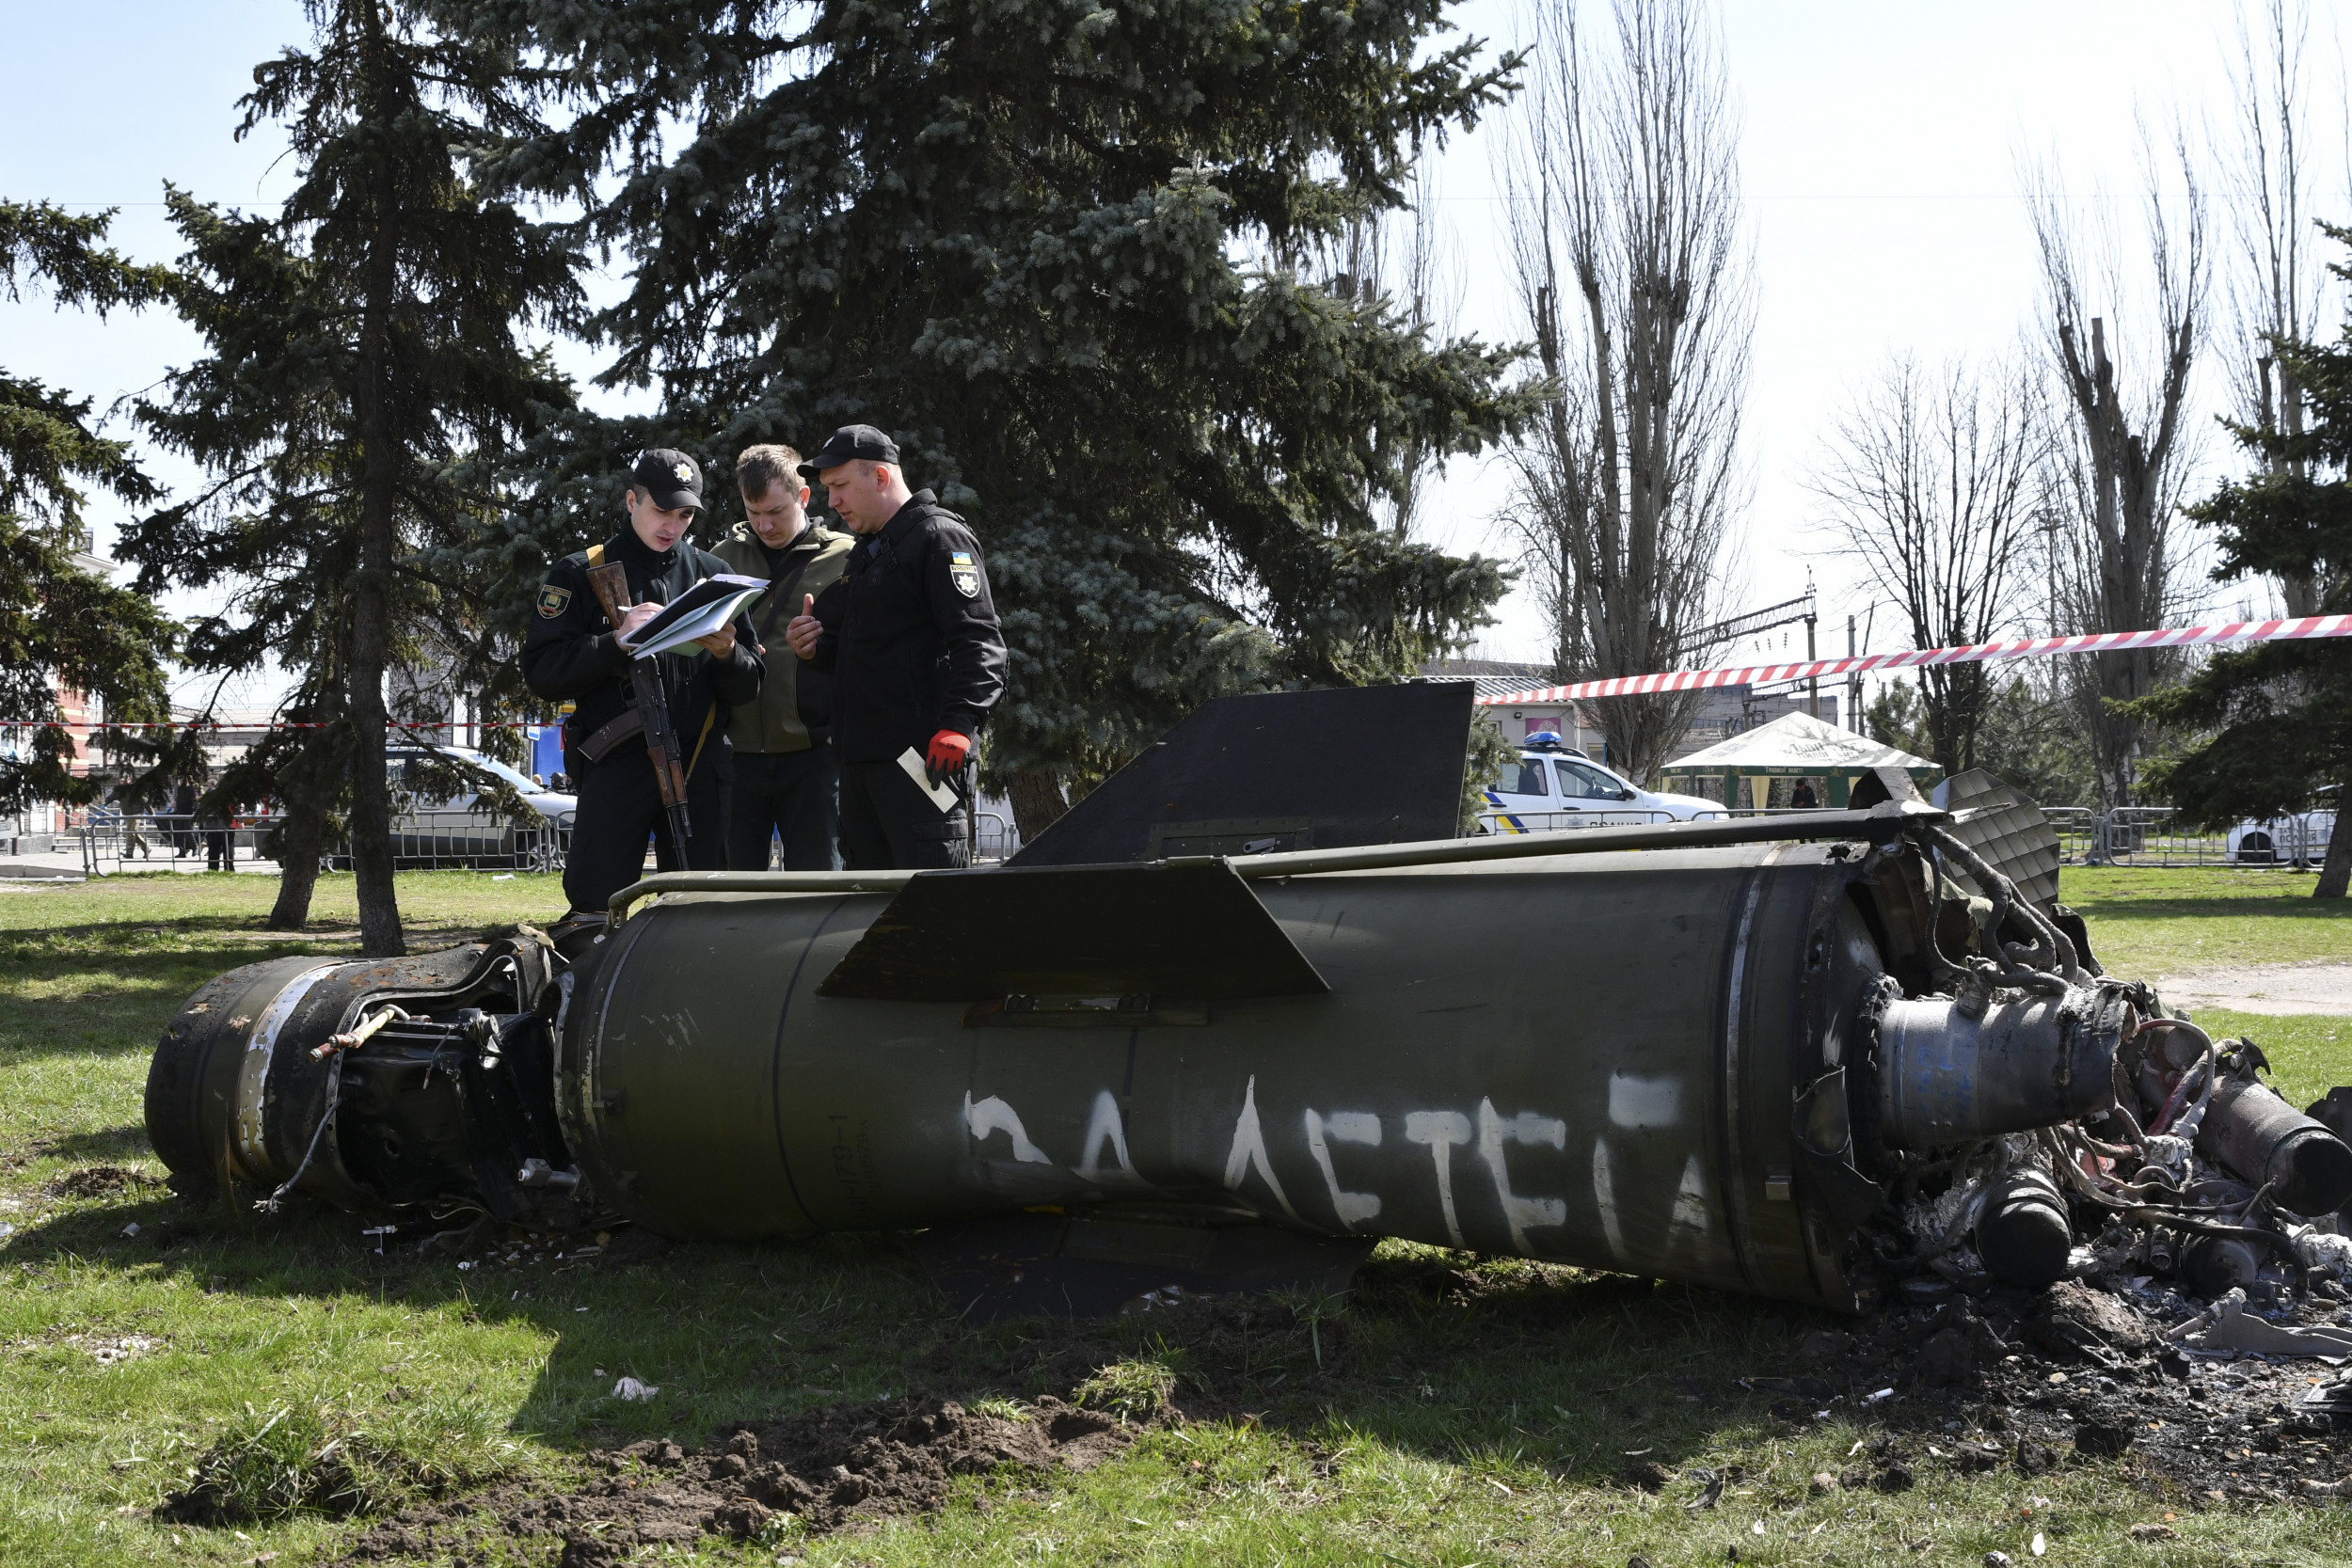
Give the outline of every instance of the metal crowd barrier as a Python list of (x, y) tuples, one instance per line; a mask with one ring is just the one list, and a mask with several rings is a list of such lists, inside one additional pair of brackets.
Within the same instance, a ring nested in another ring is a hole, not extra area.
[(2300, 815), (2224, 830), (2197, 829), (2184, 822), (2175, 809), (2161, 807), (2122, 807), (2091, 815), (2074, 844), (2062, 832), (2061, 843), (2070, 863), (2167, 867), (2211, 866), (2314, 867), (2325, 857), (2328, 836)]
[(976, 833), (974, 858), (976, 863), (997, 863), (1009, 859), (1021, 846), (1017, 830), (998, 812), (981, 811), (975, 814)]
[[(67, 834), (78, 848), (85, 876), (101, 876), (138, 870), (228, 869), (278, 859), (279, 849), (274, 836), (284, 821), (282, 816), (239, 816), (226, 822), (175, 814), (126, 814), (95, 808), (82, 826)], [(563, 871), (576, 817), (572, 812), (534, 824), (514, 825), (485, 814), (459, 812), (407, 813), (395, 819), (392, 845), (395, 870), (469, 869), (548, 873)], [(320, 856), (323, 870), (349, 870), (351, 859), (348, 840), (331, 846)]]

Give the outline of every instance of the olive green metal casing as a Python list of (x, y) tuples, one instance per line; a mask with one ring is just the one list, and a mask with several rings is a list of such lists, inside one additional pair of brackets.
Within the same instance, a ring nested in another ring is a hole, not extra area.
[[(1851, 1308), (1839, 1258), (1848, 1236), (1796, 1146), (1795, 1109), (1805, 1088), (1849, 1064), (1880, 972), (1857, 845), (1782, 843), (1459, 863), (1253, 879), (1249, 885), (1330, 990), (1187, 1006), (1179, 996), (1095, 1027), (1038, 1027), (961, 1006), (821, 996), (818, 989), (891, 901), (889, 893), (672, 894), (622, 923), (570, 996), (557, 1063), (557, 1104), (567, 1144), (600, 1197), (665, 1234), (739, 1238), (927, 1226), (1035, 1205), (1203, 1203), (1306, 1229), (1391, 1236), (1600, 1267)], [(1843, 1083), (1828, 1079), (1840, 1101), (1813, 1121), (1843, 1133)]]

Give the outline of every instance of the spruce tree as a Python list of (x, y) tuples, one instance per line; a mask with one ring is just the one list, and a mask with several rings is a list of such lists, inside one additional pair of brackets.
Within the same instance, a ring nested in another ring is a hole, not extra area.
[[(2152, 784), (2191, 818), (2212, 827), (2299, 812), (2330, 785), (2340, 812), (2313, 896), (2342, 898), (2352, 881), (2352, 837), (2339, 809), (2352, 784), (2352, 639), (2264, 643), (2216, 655), (2183, 684), (2124, 705), (2137, 721), (2209, 732), (2202, 741), (2177, 758), (2151, 766)], [(2277, 340), (2278, 359), (2307, 400), (2306, 419), (2282, 430), (2233, 423), (2232, 434), (2262, 465), (2249, 480), (2225, 482), (2189, 515), (2214, 527), (2218, 552), (2217, 581), (2261, 575), (2310, 583), (2319, 614), (2352, 614), (2352, 325), (2333, 346)], [(2352, 230), (2323, 226), (2337, 240), (2352, 244)], [(2352, 266), (2330, 269), (2352, 278)]]
[(262, 759), (292, 811), (284, 854), (290, 874), (277, 919), (299, 926), (328, 816), (347, 801), (363, 950), (373, 956), (403, 951), (390, 853), (385, 675), (428, 628), (441, 648), (474, 618), (463, 583), (435, 583), (419, 567), (421, 555), (470, 534), (496, 499), (469, 478), (570, 398), (569, 386), (521, 335), (533, 324), (561, 324), (576, 306), (578, 259), (560, 234), (480, 192), (467, 169), (471, 146), (540, 129), (522, 104), (530, 84), (509, 54), (433, 28), (415, 5), (372, 0), (312, 0), (313, 42), (257, 67), (238, 135), (270, 119), (284, 121), (301, 179), (276, 217), (227, 214), (173, 191), (172, 216), (190, 246), (177, 300), (212, 352), (170, 379), (168, 398), (142, 408), (155, 438), (206, 466), (212, 488), (147, 520), (132, 545), (145, 582), (233, 585), (221, 609), (193, 631), (190, 662), (214, 670), (249, 669), (271, 655), (295, 667), (295, 710), (328, 728), (291, 732)]
[[(177, 629), (146, 596), (116, 587), (72, 563), (73, 554), (91, 546), (85, 510), (93, 489), (133, 505), (151, 504), (158, 493), (122, 442), (102, 436), (91, 421), (91, 402), (0, 369), (0, 717), (25, 744), (0, 759), (0, 812), (12, 813), (38, 800), (80, 803), (97, 798), (102, 780), (72, 772), (77, 752), (58, 723), (60, 685), (96, 697), (112, 723), (155, 723), (168, 719), (161, 659), (172, 649)], [(101, 313), (154, 301), (168, 281), (163, 269), (135, 266), (102, 244), (114, 213), (76, 216), (52, 205), (0, 201), (0, 292), (19, 300), (25, 287), (45, 288), (59, 306), (83, 306)], [(100, 732), (110, 752), (151, 758), (164, 749), (154, 734), (109, 730)]]
[[(983, 540), (1012, 658), (1009, 693), (989, 729), (989, 759), (1034, 832), (1061, 798), (1209, 695), (1263, 686), (1393, 680), (1485, 623), (1506, 574), (1389, 532), (1375, 509), (1401, 493), (1411, 458), (1477, 451), (1527, 411), (1505, 379), (1512, 351), (1433, 341), (1391, 300), (1313, 281), (1354, 222), (1396, 206), (1415, 155), (1502, 100), (1516, 61), (1481, 64), (1476, 41), (1438, 49), (1447, 0), (1323, 8), (1212, 0), (1119, 9), (993, 0), (877, 9), (835, 0), (440, 0), (441, 12), (529, 51), (566, 83), (577, 117), (559, 134), (516, 141), (485, 166), (520, 187), (582, 204), (584, 235), (627, 258), (627, 289), (591, 325), (616, 353), (606, 384), (660, 386), (664, 410), (628, 436), (660, 435), (723, 467), (745, 444), (783, 438), (810, 448), (838, 424), (871, 421), (898, 439), (911, 481), (966, 515)], [(503, 596), (519, 608), (542, 563), (602, 523), (610, 485), (593, 468), (629, 442), (580, 420), (542, 448), (535, 503), (482, 544), (475, 569), (509, 572)]]

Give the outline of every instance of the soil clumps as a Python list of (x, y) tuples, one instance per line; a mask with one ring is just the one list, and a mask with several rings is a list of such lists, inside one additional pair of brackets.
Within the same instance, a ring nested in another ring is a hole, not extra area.
[(744, 1423), (722, 1430), (703, 1448), (689, 1449), (671, 1439), (653, 1439), (588, 1454), (586, 1481), (567, 1489), (544, 1481), (514, 1481), (476, 1495), (405, 1510), (365, 1530), (340, 1560), (352, 1565), (445, 1560), (490, 1536), (561, 1541), (564, 1568), (600, 1568), (626, 1560), (645, 1545), (690, 1545), (707, 1535), (769, 1544), (835, 1529), (859, 1519), (935, 1508), (958, 1476), (983, 1475), (1002, 1468), (1086, 1470), (1123, 1447), (1130, 1435), (1114, 1418), (1047, 1397), (1018, 1418), (975, 1412), (953, 1401), (922, 1396), (878, 1405), (832, 1405), (767, 1424)]
[[(2045, 1292), (2003, 1290), (1864, 1320), (1851, 1332), (1808, 1334), (1795, 1357), (1812, 1370), (1811, 1379), (1751, 1377), (1740, 1381), (1754, 1393), (1798, 1393), (1771, 1406), (1775, 1420), (1794, 1429), (1846, 1416), (1858, 1404), (1885, 1430), (1869, 1450), (1873, 1465), (1838, 1477), (1842, 1485), (1897, 1491), (1926, 1467), (1975, 1471), (2010, 1467), (2029, 1477), (2085, 1460), (2121, 1460), (2135, 1481), (2200, 1508), (2230, 1501), (2270, 1502), (2338, 1495), (2352, 1468), (2352, 1422), (2304, 1399), (2335, 1374), (2313, 1359), (2192, 1358), (2165, 1338), (2153, 1317), (2115, 1294), (2074, 1281), (2061, 1281)], [(2298, 1315), (2326, 1322), (2330, 1305), (2314, 1301)]]
[(159, 1189), (165, 1184), (161, 1180), (131, 1167), (112, 1164), (96, 1164), (72, 1170), (52, 1182), (51, 1191), (57, 1196), (80, 1198), (100, 1198), (145, 1189)]

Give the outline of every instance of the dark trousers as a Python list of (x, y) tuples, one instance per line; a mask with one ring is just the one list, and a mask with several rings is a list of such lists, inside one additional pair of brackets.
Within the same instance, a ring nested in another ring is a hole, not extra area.
[(765, 871), (770, 867), (772, 838), (782, 838), (785, 870), (825, 871), (842, 869), (839, 843), (839, 767), (831, 744), (822, 742), (801, 751), (771, 753), (735, 752), (727, 862), (733, 870)]
[(944, 814), (895, 762), (840, 764), (840, 840), (849, 870), (959, 868), (969, 864), (965, 807), (960, 802)]
[(564, 893), (573, 910), (602, 912), (617, 892), (640, 879), (648, 834), (654, 841), (659, 869), (724, 870), (731, 768), (723, 737), (712, 737), (689, 780), (688, 803), (690, 836), (682, 858), (675, 847), (653, 769), (642, 740), (628, 740), (596, 763), (567, 752), (567, 768), (576, 784), (577, 813), (564, 877)]

